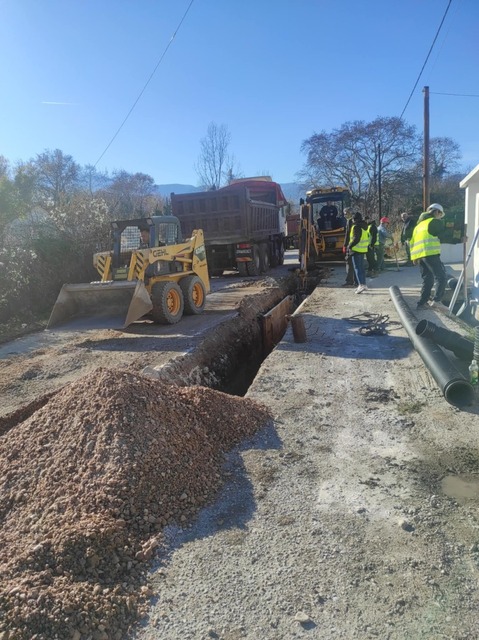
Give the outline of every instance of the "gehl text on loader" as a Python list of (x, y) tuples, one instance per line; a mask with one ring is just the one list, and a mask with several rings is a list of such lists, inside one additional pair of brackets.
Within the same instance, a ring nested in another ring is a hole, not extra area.
[(124, 328), (140, 318), (148, 318), (157, 323), (176, 324), (184, 314), (201, 314), (204, 309), (206, 296), (210, 289), (203, 230), (193, 230), (190, 238), (182, 239), (180, 222), (176, 217), (167, 215), (111, 222), (113, 245), (112, 250), (93, 254), (93, 264), (101, 280), (84, 284), (63, 284), (46, 328), (69, 325), (73, 328), (91, 327), (114, 328)]

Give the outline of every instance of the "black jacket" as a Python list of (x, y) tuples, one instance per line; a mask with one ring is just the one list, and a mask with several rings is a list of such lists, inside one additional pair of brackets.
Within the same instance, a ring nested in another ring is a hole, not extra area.
[(370, 240), (369, 244), (372, 248), (376, 243), (377, 237), (378, 232), (376, 223), (377, 222), (373, 221), (370, 224), (370, 229), (369, 227), (370, 235)]
[(403, 245), (407, 241), (411, 240), (412, 235), (414, 228), (416, 225), (417, 220), (411, 217), (404, 221), (402, 226), (400, 240)]

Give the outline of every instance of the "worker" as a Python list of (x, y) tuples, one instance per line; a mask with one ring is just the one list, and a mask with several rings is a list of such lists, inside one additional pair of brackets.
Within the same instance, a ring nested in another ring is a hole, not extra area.
[(388, 241), (391, 242), (392, 238), (391, 234), (388, 228), (390, 221), (388, 217), (382, 217), (380, 220), (380, 224), (377, 229), (378, 233), (378, 241), (375, 245), (377, 267), (377, 271), (384, 271), (385, 267), (384, 259), (386, 244)]
[(412, 266), (412, 263), (410, 251), (410, 243), (413, 231), (416, 224), (416, 220), (409, 212), (404, 212), (400, 215), (402, 222), (401, 234), (400, 237), (401, 245), (405, 248), (407, 259), (405, 266)]
[(353, 223), (351, 231), (348, 249), (352, 256), (352, 260), (356, 277), (358, 283), (358, 287), (355, 291), (356, 295), (368, 290), (366, 283), (366, 276), (364, 260), (370, 243), (370, 238), (367, 225), (363, 220), (361, 212), (356, 212), (353, 216), (352, 221)]
[(141, 227), (140, 230), (140, 244), (139, 248), (142, 249), (149, 248), (150, 240), (150, 235), (149, 228), (147, 227)]
[(353, 212), (351, 207), (346, 207), (343, 212), (346, 221), (345, 224), (345, 233), (343, 247), (343, 254), (345, 255), (346, 269), (346, 279), (342, 287), (346, 287), (351, 288), (356, 286), (360, 283), (357, 282), (352, 261), (352, 255), (348, 251), (352, 222)]
[(368, 226), (368, 230), (370, 237), (370, 242), (366, 256), (368, 265), (367, 275), (374, 278), (377, 274), (377, 266), (375, 252), (375, 247), (378, 241), (378, 229), (375, 220), (365, 219)]
[(331, 201), (327, 201), (327, 203), (321, 208), (317, 222), (319, 230), (330, 230), (338, 228), (338, 211), (337, 207), (333, 205)]
[[(422, 281), (421, 294), (416, 309), (425, 309), (428, 303), (432, 306), (441, 302), (446, 286), (447, 278), (444, 266), (441, 260), (440, 236), (444, 231), (444, 209), (440, 204), (434, 203), (427, 208), (426, 212), (422, 213), (413, 231), (410, 245), (411, 257), (414, 264), (419, 264)], [(434, 298), (429, 302), (433, 286), (435, 286)]]

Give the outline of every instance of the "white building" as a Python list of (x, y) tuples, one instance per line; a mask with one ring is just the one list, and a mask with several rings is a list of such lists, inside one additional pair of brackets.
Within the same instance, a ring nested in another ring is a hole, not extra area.
[[(471, 252), (471, 258), (468, 265), (467, 272), (467, 281), (472, 283), (471, 300), (479, 300), (479, 253), (478, 249), (479, 223), (479, 164), (460, 182), (460, 187), (465, 189), (465, 220), (467, 232), (467, 253)], [(477, 319), (479, 319), (479, 310), (476, 302), (475, 314)]]

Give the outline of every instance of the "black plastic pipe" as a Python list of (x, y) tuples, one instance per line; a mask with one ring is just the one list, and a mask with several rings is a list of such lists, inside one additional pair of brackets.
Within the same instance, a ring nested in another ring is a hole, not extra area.
[(472, 404), (474, 400), (474, 390), (472, 386), (449, 360), (440, 347), (429, 339), (416, 334), (415, 327), (418, 323), (417, 319), (411, 311), (401, 294), (399, 287), (395, 285), (388, 290), (404, 327), (413, 345), (440, 388), (447, 402), (455, 406), (463, 406)]
[(474, 344), (473, 342), (465, 338), (458, 333), (438, 326), (430, 321), (423, 319), (417, 325), (415, 330), (417, 335), (428, 338), (433, 341), (451, 351), (459, 358), (470, 362), (473, 358)]

